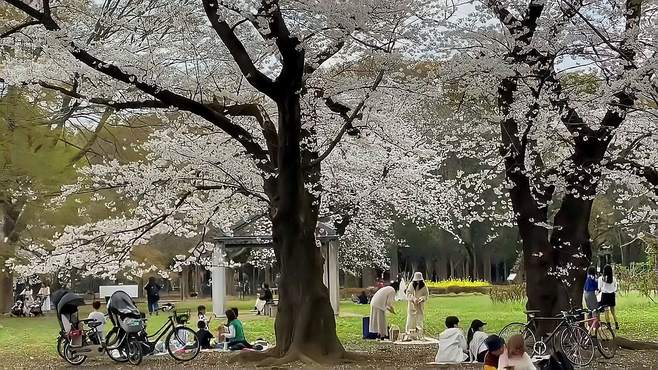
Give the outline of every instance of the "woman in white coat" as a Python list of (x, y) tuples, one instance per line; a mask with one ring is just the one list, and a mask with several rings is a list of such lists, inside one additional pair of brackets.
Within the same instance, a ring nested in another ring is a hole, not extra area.
[(424, 339), (424, 309), (426, 301), (429, 299), (429, 291), (424, 282), (423, 276), (421, 272), (415, 272), (412, 281), (406, 288), (405, 292), (408, 303), (407, 308), (407, 317), (405, 331), (408, 339)]
[(396, 281), (385, 287), (380, 288), (373, 296), (370, 303), (371, 307), (370, 307), (369, 330), (370, 333), (377, 333), (379, 339), (384, 339), (388, 337), (388, 327), (386, 319), (386, 310), (394, 314), (395, 314), (394, 306), (396, 293), (399, 289), (399, 282)]

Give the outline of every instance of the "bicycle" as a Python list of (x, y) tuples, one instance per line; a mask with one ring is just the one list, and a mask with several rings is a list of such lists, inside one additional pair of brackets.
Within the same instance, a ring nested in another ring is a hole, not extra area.
[(196, 331), (184, 325), (189, 321), (190, 314), (189, 310), (185, 312), (179, 313), (175, 310), (175, 306), (171, 304), (167, 304), (157, 309), (164, 312), (172, 311), (164, 325), (153, 334), (148, 336), (144, 330), (140, 338), (147, 354), (155, 352), (157, 344), (164, 337), (164, 344), (170, 356), (176, 360), (182, 362), (191, 361), (200, 353), (200, 344)]
[(584, 317), (585, 314), (589, 314), (592, 316), (588, 319), (584, 319), (576, 322), (576, 324), (581, 324), (591, 332), (592, 326), (594, 329), (594, 336), (597, 348), (599, 352), (604, 358), (609, 359), (614, 358), (618, 346), (615, 341), (615, 333), (610, 323), (601, 321), (598, 316), (594, 316), (594, 313), (600, 314), (603, 311), (605, 311), (606, 307), (602, 306), (591, 312), (586, 309), (580, 309), (575, 311)]
[[(511, 323), (506, 326), (500, 331), (499, 336), (506, 340), (511, 336), (517, 334), (523, 335), (525, 342), (526, 350), (531, 356), (536, 355), (541, 356), (546, 355), (552, 341), (552, 348), (560, 348), (565, 354), (567, 358), (573, 365), (580, 366), (586, 366), (590, 364), (593, 359), (594, 353), (594, 344), (588, 332), (577, 324), (577, 316), (572, 313), (565, 311), (554, 317), (545, 317), (535, 316), (540, 312), (532, 310), (525, 312), (529, 319), (527, 323)], [(559, 321), (557, 325), (546, 337), (542, 337), (537, 340), (535, 334), (538, 321), (548, 321), (546, 320)]]

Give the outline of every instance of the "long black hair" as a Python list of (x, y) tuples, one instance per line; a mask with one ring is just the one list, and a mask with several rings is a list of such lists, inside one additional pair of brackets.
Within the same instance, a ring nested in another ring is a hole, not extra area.
[(421, 281), (414, 281), (412, 282), (414, 290), (418, 290), (424, 288), (425, 286), (425, 284), (423, 280), (419, 280)]
[(611, 283), (613, 282), (613, 270), (611, 265), (605, 265), (603, 271), (603, 275), (605, 279), (605, 282), (610, 284)]
[(225, 311), (225, 314), (227, 318), (227, 322), (226, 326), (230, 325), (230, 324), (232, 321), (237, 319), (237, 317), (236, 312), (231, 309), (229, 309)]
[(469, 328), (467, 335), (467, 344), (469, 347), (474, 335), (474, 333), (481, 330), (483, 326), (483, 323), (479, 320), (474, 320)]

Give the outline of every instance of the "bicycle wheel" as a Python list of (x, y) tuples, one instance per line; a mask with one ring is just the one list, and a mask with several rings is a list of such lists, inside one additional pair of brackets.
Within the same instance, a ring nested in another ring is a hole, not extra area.
[(560, 341), (561, 349), (569, 361), (574, 365), (583, 367), (589, 365), (593, 359), (594, 355), (594, 344), (591, 337), (587, 331), (580, 327), (571, 326), (562, 330)]
[[(125, 346), (121, 344), (119, 336), (119, 331), (117, 327), (110, 330), (105, 338), (105, 349), (107, 354), (112, 360), (120, 363), (124, 363), (128, 361), (128, 355), (127, 357)], [(126, 340), (125, 336), (122, 340)]]
[(169, 354), (175, 359), (182, 362), (185, 361), (189, 361), (195, 358), (198, 354), (200, 350), (200, 344), (196, 332), (187, 327), (181, 326), (180, 327), (176, 327), (170, 332), (165, 341)]
[(606, 323), (600, 323), (599, 327), (596, 328), (596, 332), (597, 346), (598, 350), (604, 358), (609, 359), (613, 358), (616, 355), (617, 345), (615, 341), (615, 334), (610, 325)]
[(86, 359), (87, 357), (83, 355), (80, 355), (72, 353), (72, 347), (69, 341), (66, 341), (63, 348), (64, 357), (66, 361), (72, 365), (79, 365), (83, 363)]
[(133, 338), (128, 338), (126, 347), (128, 362), (131, 364), (136, 366), (140, 364), (143, 358), (142, 353), (141, 343)]
[(65, 337), (60, 335), (57, 340), (57, 351), (59, 355), (62, 359), (66, 360), (64, 349), (65, 345), (68, 341)]
[(535, 348), (536, 338), (533, 331), (529, 328), (527, 324), (521, 323), (510, 323), (503, 328), (499, 333), (499, 336), (507, 342), (511, 336), (519, 334), (523, 336), (525, 344), (526, 351), (530, 356), (534, 356)]

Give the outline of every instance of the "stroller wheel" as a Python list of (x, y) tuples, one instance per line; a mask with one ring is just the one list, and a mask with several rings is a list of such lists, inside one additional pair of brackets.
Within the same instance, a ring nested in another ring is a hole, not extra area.
[(64, 357), (66, 361), (73, 365), (79, 365), (83, 363), (86, 359), (87, 357), (83, 355), (79, 355), (72, 352), (73, 347), (72, 349), (71, 343), (67, 341), (64, 346)]

